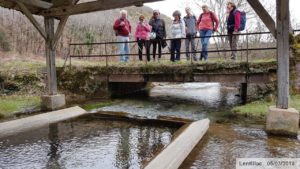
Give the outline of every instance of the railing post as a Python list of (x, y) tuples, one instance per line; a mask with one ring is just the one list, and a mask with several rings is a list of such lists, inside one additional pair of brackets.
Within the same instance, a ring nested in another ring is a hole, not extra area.
[(248, 65), (249, 63), (249, 40), (248, 35), (249, 37), (248, 31), (246, 31), (246, 35), (247, 33), (246, 38), (246, 60), (248, 68), (250, 66)]
[(106, 67), (108, 67), (108, 63), (107, 50), (107, 44), (105, 42), (105, 55), (106, 63)]
[(69, 43), (68, 48), (67, 56), (65, 58), (64, 65), (63, 63), (63, 68), (65, 68), (67, 62), (70, 56), (70, 52), (71, 48), (70, 50), (71, 46)]

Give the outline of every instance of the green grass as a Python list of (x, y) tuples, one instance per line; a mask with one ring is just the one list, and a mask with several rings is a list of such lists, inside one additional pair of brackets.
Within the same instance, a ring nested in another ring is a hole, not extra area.
[[(257, 101), (241, 106), (234, 107), (232, 110), (236, 115), (246, 116), (248, 117), (259, 118), (263, 118), (265, 117), (268, 110), (269, 106), (276, 105), (275, 102), (261, 101)], [(290, 105), (290, 107), (297, 109), (299, 112), (300, 110), (300, 95), (293, 95), (295, 96), (291, 96)]]
[(111, 101), (106, 101), (108, 102), (103, 102), (91, 104), (84, 105), (83, 108), (84, 109), (88, 111), (89, 111), (100, 108), (112, 105), (114, 103)]
[(15, 112), (20, 111), (24, 108), (26, 108), (40, 105), (40, 97), (36, 96), (0, 96), (0, 118), (3, 118), (12, 116)]

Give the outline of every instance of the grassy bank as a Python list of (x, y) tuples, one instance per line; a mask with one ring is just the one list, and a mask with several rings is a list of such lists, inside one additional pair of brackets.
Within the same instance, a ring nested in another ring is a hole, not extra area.
[[(236, 107), (232, 109), (233, 113), (236, 115), (244, 116), (254, 118), (265, 118), (269, 106), (276, 105), (276, 103), (275, 102), (261, 101), (256, 101), (245, 105)], [(298, 95), (291, 96), (290, 107), (292, 107), (300, 111), (300, 94)]]
[(0, 96), (0, 118), (3, 118), (13, 116), (15, 112), (18, 112), (25, 108), (35, 107), (40, 105), (40, 97), (36, 96), (23, 96), (17, 95), (19, 96), (13, 95), (15, 96)]

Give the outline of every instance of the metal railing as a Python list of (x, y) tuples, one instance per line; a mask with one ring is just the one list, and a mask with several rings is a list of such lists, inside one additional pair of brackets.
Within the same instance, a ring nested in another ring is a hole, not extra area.
[[(130, 51), (132, 51), (133, 47), (137, 47), (137, 41), (130, 41), (126, 42), (112, 42), (90, 43), (73, 43), (69, 44), (68, 54), (65, 60), (64, 67), (68, 59), (69, 59), (70, 68), (72, 63), (72, 58), (98, 58), (105, 59), (100, 62), (105, 62), (105, 66), (109, 66), (109, 59), (113, 57), (128, 56), (139, 56), (139, 53), (121, 54), (116, 53), (118, 47), (114, 46), (123, 43), (134, 44)], [(271, 35), (271, 32), (255, 32), (249, 33), (245, 33), (235, 34), (241, 37), (245, 37), (243, 45), (246, 45), (246, 47), (241, 47), (235, 50), (227, 49), (229, 48), (224, 46), (220, 50), (217, 46), (215, 50), (211, 48), (206, 52), (211, 53), (218, 53), (239, 52), (246, 52), (246, 62), (249, 63), (249, 51), (258, 51), (277, 50), (274, 42), (273, 46), (261, 47), (249, 47), (249, 36), (256, 35)], [(203, 38), (209, 37), (212, 38), (226, 38), (230, 35), (222, 35), (202, 36), (194, 37), (197, 43), (197, 47), (196, 52), (186, 52), (181, 49), (180, 54), (196, 54), (202, 53), (202, 49), (198, 50), (199, 41)], [(96, 45), (100, 49), (98, 54), (92, 53)], [(170, 55), (170, 52), (162, 52), (161, 55)], [(190, 58), (190, 63), (192, 64), (194, 63), (192, 55)], [(83, 52), (83, 47), (85, 47), (88, 52), (86, 53)], [(168, 42), (174, 39), (163, 39)], [(300, 32), (300, 30), (294, 30), (294, 33)], [(146, 56), (145, 52), (143, 52), (142, 57)], [(188, 38), (181, 38), (181, 40), (190, 39)], [(111, 45), (109, 54), (108, 49)], [(147, 64), (147, 59), (145, 59), (145, 63)], [(156, 54), (158, 58), (158, 51)], [(264, 43), (268, 45), (268, 42)], [(136, 48), (135, 51), (139, 51)], [(150, 53), (151, 56), (154, 53)], [(115, 53), (111, 52), (114, 50)], [(169, 46), (168, 44), (168, 48), (170, 48)], [(169, 44), (171, 43), (166, 43)]]

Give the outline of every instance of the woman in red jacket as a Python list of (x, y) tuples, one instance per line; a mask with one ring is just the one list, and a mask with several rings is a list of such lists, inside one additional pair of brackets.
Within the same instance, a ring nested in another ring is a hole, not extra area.
[(145, 19), (145, 18), (142, 14), (139, 18), (139, 22), (136, 29), (135, 36), (135, 37), (138, 42), (139, 51), (138, 49), (139, 55), (139, 60), (142, 61), (143, 49), (144, 45), (146, 49), (146, 52), (147, 60), (150, 61), (150, 33), (152, 28), (148, 23), (144, 21)]
[(219, 21), (215, 14), (211, 11), (209, 9), (207, 5), (203, 5), (202, 8), (203, 12), (200, 16), (197, 23), (200, 34), (201, 39), (202, 49), (200, 60), (204, 59), (206, 62), (208, 58), (208, 48), (209, 40), (214, 31), (217, 31), (219, 25)]

